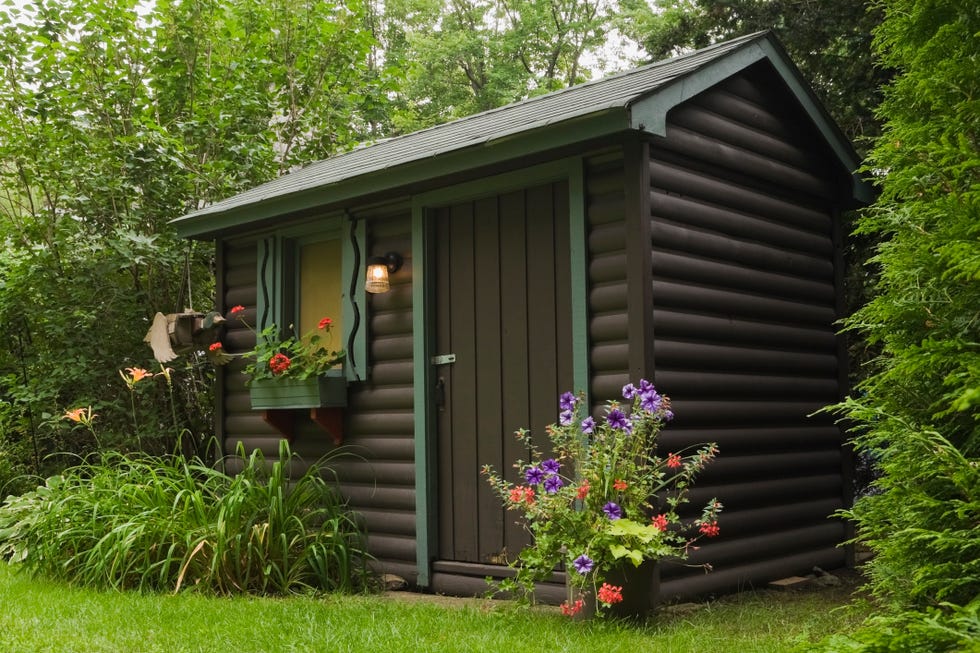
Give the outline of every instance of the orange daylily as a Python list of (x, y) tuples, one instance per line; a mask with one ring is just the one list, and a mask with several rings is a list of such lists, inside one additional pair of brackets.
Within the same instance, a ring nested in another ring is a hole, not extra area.
[(120, 376), (131, 390), (134, 388), (135, 384), (142, 380), (142, 379), (152, 377), (153, 373), (149, 372), (143, 368), (135, 367), (130, 367), (125, 370), (130, 373), (125, 375), (121, 369), (119, 372)]
[(79, 408), (67, 410), (63, 416), (63, 419), (67, 419), (76, 423), (79, 423), (91, 428), (92, 422), (97, 415), (92, 412), (91, 406), (84, 408)]

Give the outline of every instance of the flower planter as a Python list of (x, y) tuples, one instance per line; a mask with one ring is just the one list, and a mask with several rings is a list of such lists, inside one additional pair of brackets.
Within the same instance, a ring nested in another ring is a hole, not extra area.
[[(654, 606), (653, 597), (658, 593), (659, 577), (658, 562), (649, 560), (636, 567), (629, 563), (613, 569), (600, 581), (621, 588), (622, 601), (602, 609), (605, 614), (615, 618), (633, 620), (641, 620), (647, 617)], [(591, 586), (581, 590), (572, 587), (566, 580), (566, 605), (576, 608), (569, 615), (576, 620), (589, 620), (595, 616), (597, 609), (596, 593)], [(579, 606), (574, 602), (578, 599), (583, 600)]]
[(643, 619), (649, 614), (653, 606), (653, 597), (659, 593), (659, 574), (658, 563), (653, 560), (647, 560), (637, 567), (630, 563), (626, 563), (610, 571), (606, 580), (609, 584), (622, 587), (623, 601), (612, 605), (607, 611), (610, 616), (626, 619)]
[(253, 409), (293, 409), (327, 407), (345, 407), (347, 403), (347, 382), (342, 369), (330, 370), (324, 375), (305, 379), (283, 378), (267, 378), (252, 380), (250, 387), (251, 405)]

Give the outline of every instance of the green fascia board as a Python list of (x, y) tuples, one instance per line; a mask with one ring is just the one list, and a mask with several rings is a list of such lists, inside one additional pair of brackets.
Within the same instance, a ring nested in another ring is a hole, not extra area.
[(375, 171), (331, 184), (238, 207), (219, 214), (209, 213), (184, 217), (173, 222), (180, 237), (193, 238), (213, 238), (225, 232), (276, 218), (286, 214), (307, 210), (342, 206), (371, 195), (412, 187), (418, 183), (454, 174), (462, 173), (578, 143), (621, 133), (630, 128), (627, 108), (620, 106), (530, 131), (506, 134), (480, 145), (412, 161), (394, 168)]
[(768, 36), (749, 43), (721, 58), (714, 60), (696, 71), (657, 89), (630, 104), (630, 123), (632, 128), (662, 137), (666, 136), (667, 115), (671, 109), (737, 73), (764, 59), (771, 64), (833, 152), (844, 169), (851, 173), (853, 198), (863, 204), (873, 203), (874, 193), (872, 186), (859, 175), (860, 159), (847, 138), (842, 133), (783, 49), (773, 37)]

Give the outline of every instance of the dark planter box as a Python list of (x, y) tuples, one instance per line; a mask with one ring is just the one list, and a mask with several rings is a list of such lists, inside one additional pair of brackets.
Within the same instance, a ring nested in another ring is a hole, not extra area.
[(253, 409), (286, 409), (328, 407), (345, 407), (347, 403), (347, 381), (342, 370), (329, 370), (325, 375), (304, 379), (280, 378), (252, 380), (250, 387), (251, 405)]

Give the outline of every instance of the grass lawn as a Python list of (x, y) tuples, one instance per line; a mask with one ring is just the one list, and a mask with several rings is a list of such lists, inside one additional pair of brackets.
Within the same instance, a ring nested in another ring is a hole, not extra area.
[(660, 653), (715, 652), (746, 653), (785, 651), (835, 632), (848, 632), (868, 614), (863, 608), (834, 609), (850, 602), (853, 579), (842, 587), (791, 592), (756, 591), (665, 613), (641, 628), (602, 620), (590, 623), (571, 622), (550, 609), (527, 611), (508, 603), (397, 595), (272, 598), (213, 598), (192, 594), (170, 595), (142, 595), (91, 591), (32, 579), (0, 563), (0, 649), (6, 653), (83, 653), (106, 652), (149, 653), (211, 652), (248, 653), (354, 651), (385, 653), (389, 651), (510, 653), (583, 651), (638, 653), (651, 650)]

